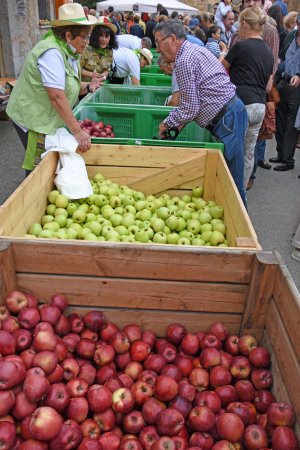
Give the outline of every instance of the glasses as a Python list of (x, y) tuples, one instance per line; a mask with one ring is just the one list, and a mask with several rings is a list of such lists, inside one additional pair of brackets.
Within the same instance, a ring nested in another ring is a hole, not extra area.
[(80, 35), (80, 38), (86, 42), (89, 42), (90, 38), (91, 35), (81, 35), (80, 33), (79, 37)]
[(165, 40), (171, 36), (169, 35), (161, 39), (160, 40), (160, 41), (155, 40), (156, 47), (158, 47), (162, 44), (160, 43)]

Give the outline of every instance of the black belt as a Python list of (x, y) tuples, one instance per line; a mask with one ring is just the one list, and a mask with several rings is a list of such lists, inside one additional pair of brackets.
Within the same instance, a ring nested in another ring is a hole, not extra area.
[(209, 131), (213, 131), (214, 128), (219, 121), (225, 114), (229, 109), (239, 98), (237, 95), (234, 95), (223, 107), (219, 112), (212, 120), (209, 125), (206, 126), (206, 127)]

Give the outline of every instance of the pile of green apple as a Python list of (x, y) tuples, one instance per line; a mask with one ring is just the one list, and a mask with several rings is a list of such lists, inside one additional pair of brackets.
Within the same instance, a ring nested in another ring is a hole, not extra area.
[(88, 198), (73, 201), (68, 199), (56, 190), (52, 190), (48, 196), (48, 205), (40, 223), (32, 223), (29, 227), (27, 237), (70, 239), (80, 239), (96, 241), (153, 243), (180, 245), (215, 246), (227, 247), (228, 243), (225, 235), (226, 229), (223, 219), (224, 212), (222, 206), (218, 205), (213, 201), (205, 201), (202, 197), (204, 189), (200, 186), (195, 186), (192, 190), (191, 195), (186, 194), (172, 197), (165, 193), (158, 198), (152, 195), (146, 196), (141, 192), (132, 189), (125, 185), (118, 185), (97, 172), (91, 180), (93, 192)]

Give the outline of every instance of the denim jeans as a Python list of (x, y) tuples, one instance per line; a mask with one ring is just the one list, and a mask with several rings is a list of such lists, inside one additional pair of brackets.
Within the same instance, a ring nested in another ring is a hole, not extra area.
[(244, 142), (248, 124), (248, 116), (243, 102), (239, 99), (237, 100), (217, 123), (212, 132), (213, 135), (223, 142), (224, 146), (224, 156), (230, 171), (244, 204), (246, 205), (246, 193), (244, 185)]

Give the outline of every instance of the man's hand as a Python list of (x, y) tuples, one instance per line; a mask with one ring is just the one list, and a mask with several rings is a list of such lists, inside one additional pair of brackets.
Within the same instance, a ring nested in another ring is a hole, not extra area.
[(161, 123), (160, 123), (159, 127), (159, 131), (158, 133), (160, 138), (164, 138), (164, 135), (165, 131), (166, 131), (170, 128), (166, 125), (167, 124), (163, 122)]
[(299, 75), (295, 75), (291, 78), (290, 85), (296, 88), (300, 85), (300, 77)]

